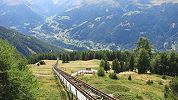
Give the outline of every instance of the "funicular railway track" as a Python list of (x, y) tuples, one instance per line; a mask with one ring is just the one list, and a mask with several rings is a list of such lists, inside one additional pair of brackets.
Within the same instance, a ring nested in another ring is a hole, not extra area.
[(54, 65), (53, 66), (53, 70), (58, 77), (66, 86), (70, 91), (70, 92), (74, 94), (77, 99), (78, 100), (115, 100), (114, 98), (98, 90), (86, 83), (74, 77), (63, 71), (58, 68), (57, 69), (57, 64), (56, 64)]

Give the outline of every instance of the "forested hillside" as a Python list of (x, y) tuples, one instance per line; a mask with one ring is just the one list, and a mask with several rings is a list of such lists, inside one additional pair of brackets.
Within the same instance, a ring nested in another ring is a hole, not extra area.
[(22, 55), (26, 56), (37, 53), (43, 52), (58, 51), (63, 51), (62, 49), (49, 45), (48, 44), (36, 39), (36, 38), (28, 36), (26, 36), (14, 30), (8, 29), (0, 26), (0, 38), (6, 41), (14, 46)]
[(121, 67), (119, 72), (122, 72), (130, 70), (137, 69), (141, 73), (146, 73), (147, 71), (151, 71), (151, 72), (156, 74), (163, 75), (177, 76), (178, 74), (178, 53), (174, 51), (168, 52), (153, 52), (151, 51), (152, 49), (151, 45), (148, 40), (148, 39), (144, 37), (140, 37), (138, 41), (136, 42), (137, 46), (135, 48), (134, 52), (126, 51), (110, 51), (106, 50), (98, 51), (87, 51), (77, 52), (57, 53), (46, 53), (33, 55), (29, 57), (28, 58), (28, 62), (31, 63), (35, 63), (39, 61), (40, 60), (46, 59), (51, 60), (56, 60), (58, 56), (59, 58), (59, 59), (63, 60), (63, 63), (67, 63), (71, 61), (82, 60), (86, 61), (87, 60), (97, 59), (102, 60), (102, 59), (106, 61), (114, 61), (116, 60), (120, 62), (119, 65)]
[(26, 60), (22, 59), (21, 57), (11, 45), (1, 40), (0, 41), (0, 100), (35, 100), (36, 96), (37, 98), (38, 91), (38, 87), (36, 79), (34, 77), (26, 66)]

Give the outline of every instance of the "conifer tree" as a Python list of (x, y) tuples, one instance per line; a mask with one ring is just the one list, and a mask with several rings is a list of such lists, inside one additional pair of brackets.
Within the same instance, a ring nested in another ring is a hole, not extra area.
[(143, 48), (140, 52), (138, 60), (138, 64), (137, 65), (138, 69), (138, 73), (143, 74), (141, 73), (146, 73), (150, 68), (150, 60), (148, 52), (144, 49)]
[(138, 41), (137, 42), (136, 49), (135, 47), (134, 54), (136, 58), (136, 63), (139, 73), (145, 73), (148, 71), (146, 70), (151, 70), (151, 66), (150, 65), (152, 54), (151, 49), (151, 45), (149, 43), (148, 39), (145, 37), (140, 37)]
[(135, 60), (133, 55), (132, 55), (129, 62), (129, 67), (128, 65), (129, 69), (129, 70), (133, 71), (135, 66)]
[(0, 41), (0, 79), (0, 99), (3, 100), (36, 100), (36, 99), (38, 92), (38, 85), (36, 80), (32, 74), (26, 66), (26, 60), (23, 59), (16, 51), (12, 46), (5, 42), (1, 40)]
[(110, 70), (110, 65), (108, 61), (106, 60), (101, 60), (100, 65), (100, 67), (103, 67), (106, 72), (109, 70)]
[(112, 71), (113, 69), (115, 73), (117, 73), (121, 72), (121, 66), (118, 59), (114, 59), (112, 63)]
[(66, 55), (64, 53), (62, 56), (62, 63), (66, 63)]

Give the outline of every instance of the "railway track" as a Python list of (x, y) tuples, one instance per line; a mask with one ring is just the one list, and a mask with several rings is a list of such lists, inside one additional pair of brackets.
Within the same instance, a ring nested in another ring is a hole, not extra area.
[(53, 69), (55, 73), (58, 77), (68, 88), (76, 97), (77, 99), (82, 100), (117, 100), (112, 97), (96, 89), (90, 85), (74, 77), (63, 71), (58, 68), (57, 69), (57, 64), (55, 64), (54, 66), (53, 64)]

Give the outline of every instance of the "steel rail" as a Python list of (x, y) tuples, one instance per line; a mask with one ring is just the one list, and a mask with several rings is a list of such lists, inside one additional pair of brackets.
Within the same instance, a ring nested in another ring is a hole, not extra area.
[[(86, 100), (97, 100), (93, 97), (88, 93), (82, 89), (68, 78), (66, 75), (62, 74), (61, 70), (57, 69), (59, 68), (53, 67), (54, 69), (53, 70), (58, 72), (60, 74), (72, 85), (79, 91), (88, 99)], [(56, 75), (59, 77), (57, 73)]]
[[(96, 100), (98, 99), (91, 94), (92, 93), (95, 95), (100, 97), (100, 99), (105, 100), (117, 100), (112, 97), (96, 89), (90, 85), (74, 77), (63, 71), (58, 68), (57, 67), (56, 63), (53, 67), (54, 69), (55, 70), (59, 73), (67, 80), (73, 85), (77, 88), (75, 89), (77, 89), (84, 95), (88, 98), (90, 99), (88, 100)], [(90, 92), (89, 94), (86, 90), (89, 90)]]

